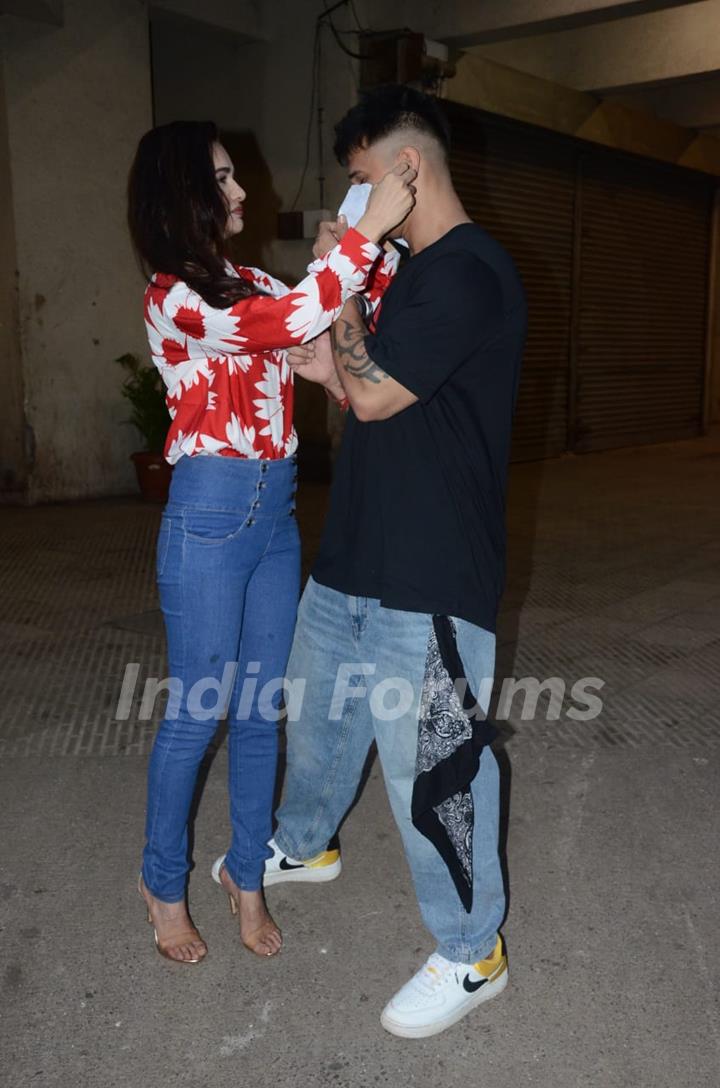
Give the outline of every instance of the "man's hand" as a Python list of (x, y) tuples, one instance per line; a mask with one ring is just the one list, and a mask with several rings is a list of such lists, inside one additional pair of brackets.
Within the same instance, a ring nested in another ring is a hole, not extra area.
[(339, 216), (337, 220), (331, 221), (321, 221), (319, 225), (313, 249), (314, 258), (320, 259), (337, 246), (348, 229), (347, 221), (344, 216)]
[(415, 206), (416, 190), (414, 183), (417, 177), (417, 172), (408, 162), (402, 162), (389, 172), (372, 188), (365, 213), (357, 224), (357, 230), (368, 239), (379, 244), (389, 232), (403, 222)]

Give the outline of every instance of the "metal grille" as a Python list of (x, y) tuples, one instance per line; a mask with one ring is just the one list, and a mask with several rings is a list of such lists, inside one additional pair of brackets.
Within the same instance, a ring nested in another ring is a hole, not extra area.
[(578, 451), (688, 437), (700, 433), (702, 422), (710, 196), (710, 184), (647, 164), (620, 164), (607, 157), (585, 157), (583, 164), (577, 423), (575, 447)]
[(518, 265), (528, 296), (529, 332), (513, 434), (512, 460), (536, 459), (570, 450), (578, 452), (687, 438), (700, 434), (702, 426), (712, 180), (695, 172), (604, 150), (593, 151), (588, 144), (445, 102), (453, 133), (451, 168), (455, 185), (470, 215), (506, 246)]
[(575, 170), (571, 153), (566, 149), (548, 148), (542, 139), (527, 137), (522, 140), (494, 126), (479, 127), (466, 112), (454, 114), (451, 167), (454, 183), (468, 213), (506, 247), (516, 262), (527, 293), (529, 312), (528, 336), (514, 425), (512, 457), (515, 461), (557, 455), (567, 448), (568, 363), (572, 291), (573, 233)]

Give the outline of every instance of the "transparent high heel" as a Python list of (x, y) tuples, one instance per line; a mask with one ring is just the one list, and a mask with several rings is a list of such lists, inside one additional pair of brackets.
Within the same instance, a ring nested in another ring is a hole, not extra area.
[[(207, 946), (196, 928), (192, 926), (173, 937), (172, 941), (161, 943), (156, 929), (153, 922), (152, 915), (143, 891), (144, 886), (141, 873), (138, 879), (138, 891), (146, 905), (148, 923), (153, 926), (154, 939), (155, 947), (158, 953), (170, 962), (182, 965), (195, 965), (203, 961), (207, 956)], [(205, 954), (190, 958), (178, 958), (170, 954), (170, 950), (185, 945), (197, 944), (201, 943), (206, 949)]]

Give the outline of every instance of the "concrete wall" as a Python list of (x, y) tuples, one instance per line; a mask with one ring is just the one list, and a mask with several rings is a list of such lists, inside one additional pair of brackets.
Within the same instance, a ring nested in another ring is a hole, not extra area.
[[(262, 266), (266, 263), (266, 248), (277, 232), (277, 214), (282, 202), (275, 190), (272, 172), (259, 143), (265, 128), (264, 82), (269, 46), (263, 41), (252, 41), (240, 34), (159, 14), (151, 10), (151, 38), (154, 120), (157, 125), (179, 120), (212, 120), (219, 126), (222, 138), (235, 164), (238, 176), (247, 193), (245, 228), (237, 244), (232, 245), (232, 255), (240, 263)], [(194, 78), (187, 79), (190, 70)]]
[(23, 495), (26, 483), (25, 435), (23, 399), (22, 362), (19, 337), (16, 246), (12, 196), (12, 185), (6, 115), (3, 69), (0, 63), (0, 388), (2, 392), (0, 399), (0, 491), (11, 496)]
[[(305, 157), (313, 65), (313, 49), (316, 19), (326, 5), (320, 0), (296, 0), (295, 3), (273, 4), (269, 29), (273, 44), (268, 54), (262, 89), (264, 119), (260, 144), (272, 173), (274, 187), (284, 208), (289, 210), (297, 193)], [(324, 207), (336, 210), (348, 186), (345, 172), (335, 161), (332, 151), (334, 125), (357, 98), (357, 63), (340, 51), (326, 25), (320, 35), (321, 60), (318, 75), (318, 87), (323, 110), (323, 132), (325, 184)], [(268, 249), (267, 261), (289, 274), (302, 275), (307, 261), (308, 244), (301, 242), (274, 242)], [(321, 208), (318, 175), (318, 142), (317, 115), (314, 111), (310, 136), (310, 163), (296, 205), (301, 208)], [(338, 27), (345, 29), (355, 25), (344, 12), (335, 15)], [(355, 2), (362, 20), (364, 8), (362, 0)], [(356, 40), (352, 37), (345, 39), (350, 48), (356, 48)]]
[[(143, 283), (132, 256), (125, 224), (125, 182), (137, 139), (152, 123), (152, 92), (154, 88), (156, 122), (210, 117), (219, 123), (249, 194), (247, 227), (236, 258), (263, 266), (291, 282), (303, 275), (310, 256), (310, 243), (276, 241), (276, 212), (290, 206), (298, 187), (306, 146), (316, 17), (324, 10), (322, 0), (266, 5), (224, 5), (236, 22), (213, 28), (187, 18), (193, 5), (139, 0), (65, 0), (62, 26), (9, 17), (2, 20), (10, 173), (0, 174), (0, 196), (14, 183), (12, 199), (3, 200), (3, 309), (0, 315), (3, 396), (0, 474), (4, 471), (5, 498), (22, 485), (23, 449), (31, 451), (26, 499), (31, 502), (134, 491), (129, 453), (140, 444), (136, 432), (123, 424), (128, 408), (119, 393), (121, 374), (113, 359), (128, 350), (147, 356), (140, 302)], [(347, 185), (332, 157), (332, 125), (355, 99), (355, 63), (341, 53), (325, 27), (320, 82), (326, 120), (327, 205), (336, 207)], [(298, 419), (305, 438), (318, 441), (326, 434), (326, 401), (322, 393), (303, 384), (298, 395)], [(310, 164), (297, 206), (318, 206), (317, 131), (313, 117)], [(151, 89), (150, 21), (154, 45), (154, 85)], [(20, 270), (17, 296), (11, 290), (16, 267)], [(13, 296), (19, 319), (13, 320)], [(335, 21), (344, 28), (342, 12)]]
[(222, 128), (234, 131), (264, 125), (264, 103), (257, 90), (262, 79), (267, 44), (244, 35), (170, 14), (153, 6), (150, 10), (150, 26), (154, 122), (159, 125), (178, 120), (213, 120)]
[(145, 349), (140, 301), (142, 282), (132, 257), (125, 224), (125, 187), (128, 167), (139, 135), (151, 124), (147, 13), (140, 0), (65, 0), (62, 28), (8, 18), (3, 40), (19, 283), (19, 309), (27, 421), (35, 452), (28, 495), (30, 501), (123, 492), (133, 487), (128, 455), (138, 444), (137, 435), (122, 424), (128, 410), (119, 394), (121, 374), (113, 359), (124, 352)]
[[(229, 137), (253, 133), (257, 155), (266, 171), (266, 186), (272, 187), (272, 210), (289, 209), (298, 190), (305, 155), (313, 71), (313, 50), (317, 17), (326, 8), (322, 0), (290, 0), (265, 6), (262, 27), (248, 19), (247, 35), (169, 17), (151, 7), (155, 123), (160, 124), (179, 119), (213, 119)], [(321, 60), (317, 81), (324, 112), (325, 206), (336, 209), (347, 187), (345, 174), (332, 157), (333, 125), (356, 99), (357, 63), (341, 52), (326, 25), (320, 36)], [(293, 279), (304, 274), (310, 248), (308, 242), (281, 242), (267, 234), (262, 242), (262, 258), (270, 270)], [(310, 134), (310, 163), (296, 206), (308, 208), (319, 207), (317, 114), (313, 112)], [(243, 159), (235, 164), (240, 179), (257, 174), (258, 162)], [(345, 29), (355, 25), (341, 12), (335, 14), (336, 25)], [(250, 191), (247, 212), (250, 227), (255, 203)], [(356, 0), (356, 10), (364, 12), (363, 0)], [(348, 47), (354, 48), (354, 38), (348, 38)], [(259, 33), (269, 36), (270, 44)]]
[[(320, 0), (296, 0), (293, 3), (274, 4), (269, 29), (273, 43), (268, 53), (262, 90), (264, 121), (260, 136), (260, 146), (271, 173), (273, 190), (283, 209), (289, 209), (299, 191), (297, 207), (310, 209), (324, 206), (335, 212), (348, 186), (346, 172), (336, 163), (332, 151), (334, 125), (357, 98), (357, 63), (341, 51), (326, 26), (320, 31), (320, 62), (318, 74), (318, 88), (323, 110), (323, 133), (325, 186), (322, 206), (318, 178), (318, 146), (317, 113), (313, 115), (310, 136), (310, 163), (301, 189), (299, 185), (305, 156), (312, 80), (315, 21), (326, 5)], [(320, 389), (298, 379), (296, 386), (296, 426), (307, 453), (310, 442), (321, 446), (338, 428), (339, 416)], [(310, 243), (306, 241), (285, 242), (270, 240), (263, 245), (262, 264), (289, 283), (303, 276), (310, 256)], [(340, 11), (334, 16), (338, 28), (347, 29), (356, 25), (347, 13)], [(355, 1), (361, 20), (365, 22), (364, 0)], [(344, 38), (350, 48), (356, 48), (356, 38)]]
[(710, 425), (720, 423), (720, 189), (715, 195), (715, 204), (713, 222), (713, 253), (711, 263), (711, 293), (712, 299), (708, 315), (708, 366), (706, 386), (706, 423)]
[[(119, 394), (121, 374), (112, 360), (127, 350), (147, 355), (141, 312), (142, 281), (133, 261), (125, 225), (125, 180), (138, 137), (152, 123), (149, 22), (153, 22), (155, 120), (211, 117), (219, 123), (249, 197), (247, 226), (236, 253), (238, 259), (260, 265), (291, 282), (302, 276), (309, 258), (310, 242), (280, 242), (275, 238), (276, 213), (283, 207), (320, 207), (316, 112), (309, 116), (316, 21), (325, 8), (323, 0), (278, 0), (272, 4), (159, 0), (164, 11), (144, 0), (66, 0), (62, 27), (4, 16), (2, 46), (6, 91), (7, 140), (12, 174), (0, 167), (0, 225), (2, 232), (0, 327), (1, 424), (0, 474), (11, 487), (22, 485), (24, 450), (34, 451), (27, 496), (31, 501), (115, 493), (135, 489), (128, 457), (138, 437), (121, 423), (128, 411)], [(559, 87), (476, 57), (467, 57), (446, 90), (451, 98), (567, 131), (720, 173), (717, 142), (694, 138), (678, 126), (645, 118), (615, 103), (604, 106), (593, 96)], [(325, 207), (335, 210), (348, 184), (332, 155), (333, 124), (356, 99), (357, 62), (343, 54), (326, 26), (320, 33), (321, 61), (316, 74), (324, 113)], [(377, 0), (354, 0), (361, 23), (375, 28), (407, 21), (416, 30), (432, 29), (448, 9), (437, 0), (388, 7)], [(327, 407), (322, 392), (299, 385), (298, 422), (306, 440), (325, 436)], [(191, 13), (228, 16), (215, 30), (187, 17)], [(715, 365), (711, 385), (714, 417), (720, 414), (719, 368)], [(342, 8), (333, 17), (340, 31), (356, 28), (351, 12)], [(307, 146), (309, 121), (310, 156), (304, 183), (299, 186)], [(17, 296), (12, 293), (16, 266), (20, 271)], [(353, 49), (355, 37), (342, 39)]]

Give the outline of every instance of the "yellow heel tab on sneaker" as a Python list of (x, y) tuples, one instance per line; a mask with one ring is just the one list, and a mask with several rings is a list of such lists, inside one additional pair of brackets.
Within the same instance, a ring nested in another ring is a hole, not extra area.
[(339, 860), (340, 851), (337, 849), (322, 852), (315, 857), (304, 862), (305, 867), (313, 869), (322, 868), (334, 864)]
[(498, 936), (496, 944), (491, 954), (483, 960), (479, 961), (472, 965), (476, 972), (486, 977), (491, 978), (498, 970), (498, 968), (504, 968), (506, 961), (504, 953), (502, 937)]

